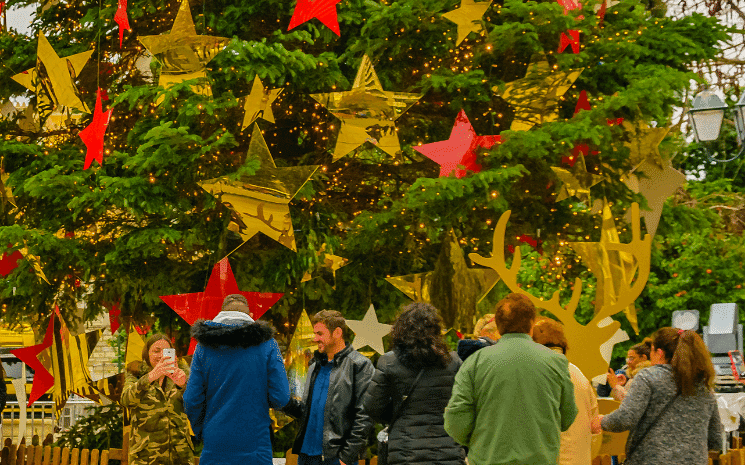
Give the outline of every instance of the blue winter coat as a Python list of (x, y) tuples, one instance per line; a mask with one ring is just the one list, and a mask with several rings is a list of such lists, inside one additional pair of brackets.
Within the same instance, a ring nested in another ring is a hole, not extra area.
[(210, 321), (201, 321), (193, 324), (191, 334), (198, 342), (192, 361), (190, 377), (183, 397), (185, 410), (197, 439), (203, 441), (204, 445), (200, 459), (201, 465), (266, 465), (272, 463), (269, 407), (280, 408), (286, 405), (290, 398), (288, 382), (282, 358), (277, 344), (273, 337), (274, 329), (262, 322), (227, 324), (217, 323)]

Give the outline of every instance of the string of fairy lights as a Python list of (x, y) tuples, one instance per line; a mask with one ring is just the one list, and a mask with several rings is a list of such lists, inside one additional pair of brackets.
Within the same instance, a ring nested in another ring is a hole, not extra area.
[[(351, 205), (350, 218), (335, 223), (336, 233), (344, 234), (351, 226), (361, 228), (363, 224), (354, 221), (362, 215), (373, 221), (372, 212), (389, 210), (398, 201), (403, 201), (412, 183), (397, 178), (401, 168), (421, 162), (411, 151), (405, 148), (406, 157), (374, 163), (365, 163), (365, 180), (355, 177), (361, 164), (344, 160), (334, 164), (323, 162), (320, 172), (324, 178), (323, 189), (317, 190), (316, 196), (297, 205), (301, 213), (310, 217), (329, 205)], [(412, 69), (406, 82), (430, 79), (443, 68), (457, 74), (465, 74), (481, 69), (484, 57), (494, 53), (495, 48), (485, 31), (457, 47), (453, 46), (455, 39), (452, 28), (443, 32), (441, 39), (429, 44), (429, 49), (440, 50), (444, 53), (428, 56)], [(290, 137), (309, 140), (318, 148), (325, 148), (333, 139), (337, 124), (321, 105), (301, 100), (285, 91), (275, 103), (284, 122), (294, 119), (296, 124), (280, 128)], [(130, 112), (117, 109), (112, 117), (109, 136), (106, 141), (105, 155), (124, 159), (132, 148), (128, 146), (127, 135), (142, 118), (167, 119), (175, 124), (183, 124), (182, 105), (175, 103), (165, 106), (151, 102), (134, 107)], [(141, 69), (130, 64), (142, 59), (145, 50), (134, 42), (133, 34), (125, 35), (128, 46), (119, 51), (101, 46), (100, 40), (89, 45), (97, 50), (97, 83), (101, 76), (101, 63), (108, 63), (121, 71), (121, 81), (110, 83), (118, 86), (130, 79), (147, 79)], [(591, 235), (569, 232), (572, 226), (568, 223), (552, 239), (558, 246), (546, 260), (548, 273), (539, 277), (549, 282), (555, 279), (563, 286), (565, 272), (581, 261), (567, 245), (570, 239), (578, 236), (590, 241)], [(407, 218), (419, 227), (406, 230), (395, 220), (384, 225), (381, 231), (384, 235), (396, 231), (405, 236), (406, 250), (398, 250), (399, 254), (410, 254), (432, 242), (429, 219), (415, 218), (404, 208), (396, 212), (399, 219)], [(230, 134), (236, 136), (240, 128), (239, 118), (225, 118), (207, 113), (209, 102), (197, 106), (199, 112), (193, 126), (209, 128), (213, 133), (206, 140), (213, 142)], [(54, 4), (56, 23), (51, 32), (57, 35), (77, 33), (86, 30), (86, 25), (67, 19), (84, 17), (86, 12), (81, 1)], [(634, 43), (649, 27), (665, 27), (661, 22), (655, 21), (636, 31), (615, 31), (608, 37), (583, 33), (582, 51), (591, 46), (609, 43), (623, 44)], [(186, 144), (180, 149), (201, 152), (196, 169), (196, 177), (208, 176), (209, 171), (226, 164), (224, 152), (221, 148), (209, 153), (197, 144)], [(486, 190), (482, 205), (462, 206), (482, 218), (485, 230), (494, 225), (493, 208), (488, 203), (499, 196), (498, 191)], [(475, 123), (482, 118), (497, 118), (493, 125), (495, 133), (505, 128), (503, 120), (509, 116), (500, 108), (486, 106), (473, 116)], [(173, 14), (149, 15), (142, 30), (167, 30), (173, 21)], [(72, 125), (68, 139), (58, 135), (44, 140), (47, 153), (73, 141), (80, 127)], [(440, 136), (416, 124), (412, 127), (418, 130), (410, 145), (421, 145), (434, 140)], [(393, 32), (390, 42), (406, 35), (419, 34), (429, 31), (419, 27), (413, 30), (401, 28)], [(267, 141), (271, 152), (280, 160), (287, 148), (275, 139)], [(481, 246), (488, 249), (491, 242), (460, 238), (461, 244), (475, 251)], [(570, 91), (559, 97), (560, 103), (577, 101), (579, 91), (576, 85), (572, 85)], [(582, 204), (570, 204), (569, 208), (574, 216), (589, 214), (593, 209)], [(148, 173), (149, 182), (154, 184), (171, 176), (169, 171)], [(213, 68), (214, 77), (241, 71), (234, 66)], [(417, 62), (424, 49), (408, 47), (406, 58)], [(486, 23), (492, 23), (491, 14), (502, 15), (502, 5), (494, 5), (485, 16)], [(455, 101), (427, 102), (438, 108), (452, 107)], [(200, 190), (192, 189), (184, 193), (195, 198), (204, 195)], [(419, 17), (421, 22), (436, 25), (440, 19)], [(511, 64), (524, 69), (530, 63), (512, 60)], [(185, 257), (193, 254), (179, 246), (176, 253)], [(391, 204), (379, 204), (383, 194), (395, 202)], [(240, 163), (240, 157), (236, 157), (226, 163), (234, 167)], [(552, 61), (557, 54), (552, 49), (544, 52)], [(484, 80), (484, 94), (490, 94), (489, 80)], [(282, 20), (265, 21), (281, 28)], [(590, 103), (603, 102), (603, 96), (595, 96)], [(596, 163), (591, 169), (600, 174), (601, 163)], [(134, 168), (125, 161), (121, 161), (125, 170)], [(217, 211), (217, 220), (228, 212)], [(322, 67), (328, 65), (319, 58), (317, 64)], [(204, 24), (203, 29), (208, 32), (214, 29)], [(529, 21), (537, 20), (531, 11)], [(285, 86), (292, 87), (293, 83), (286, 80)], [(544, 260), (533, 255), (532, 260)], [(168, 11), (176, 10), (169, 5)]]

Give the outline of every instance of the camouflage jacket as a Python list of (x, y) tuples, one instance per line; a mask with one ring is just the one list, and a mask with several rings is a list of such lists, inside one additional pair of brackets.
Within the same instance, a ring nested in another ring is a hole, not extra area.
[[(162, 387), (156, 382), (150, 383), (148, 377), (151, 368), (145, 361), (132, 363), (128, 368), (126, 379), (121, 398), (121, 404), (128, 409), (131, 422), (131, 429), (129, 445), (129, 464), (134, 465), (186, 465), (192, 462), (194, 451), (190, 435), (187, 417), (183, 409), (183, 392), (186, 386), (179, 388), (170, 378), (166, 377)], [(189, 368), (185, 361), (179, 359), (179, 366), (189, 377)]]

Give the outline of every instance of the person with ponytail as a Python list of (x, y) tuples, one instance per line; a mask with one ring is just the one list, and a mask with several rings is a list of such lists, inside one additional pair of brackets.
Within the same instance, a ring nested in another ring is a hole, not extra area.
[(643, 369), (651, 366), (650, 357), (652, 338), (645, 338), (643, 342), (635, 345), (630, 348), (627, 354), (627, 361), (628, 367), (626, 370), (626, 381), (623, 380), (624, 376), (616, 374), (610, 367), (607, 377), (608, 384), (611, 389), (610, 393), (613, 398), (620, 402), (625, 398), (628, 389), (631, 382), (638, 372)]
[(682, 463), (694, 465), (708, 465), (708, 449), (720, 449), (722, 427), (713, 390), (715, 374), (710, 355), (700, 336), (694, 332), (667, 327), (659, 329), (652, 337), (650, 359), (653, 366), (638, 372), (619, 408), (611, 414), (600, 416), (600, 424), (603, 430), (613, 432), (630, 431), (626, 446), (626, 465), (655, 465), (665, 463)]

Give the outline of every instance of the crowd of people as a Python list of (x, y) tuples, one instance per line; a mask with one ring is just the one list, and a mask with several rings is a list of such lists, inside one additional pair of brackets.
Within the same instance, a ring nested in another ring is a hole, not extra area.
[(313, 315), (314, 342), (319, 346), (310, 363), (301, 399), (291, 397), (281, 354), (270, 325), (253, 319), (246, 299), (239, 294), (226, 297), (221, 312), (211, 321), (198, 321), (191, 330), (198, 343), (190, 365), (163, 354), (172, 344), (163, 334), (150, 337), (143, 352), (143, 361), (130, 366), (122, 398), (131, 418), (130, 461), (135, 464), (186, 464), (192, 462), (195, 442), (203, 443), (200, 464), (272, 464), (270, 408), (279, 409), (296, 419), (299, 428), (292, 449), (301, 465), (355, 465), (372, 440), (375, 424), (387, 425), (377, 436), (380, 463), (422, 465), (509, 465), (590, 465), (593, 436), (605, 431), (629, 431), (625, 464), (636, 465), (671, 463), (708, 464), (708, 450), (720, 448), (722, 428), (713, 392), (714, 370), (707, 348), (697, 333), (664, 327), (628, 352), (628, 368), (621, 374), (609, 370), (607, 392), (622, 402), (615, 412), (599, 415), (597, 397), (588, 379), (565, 356), (568, 346), (561, 323), (540, 316), (528, 298), (512, 293), (497, 304), (493, 317), (479, 325), (486, 335), (477, 339), (461, 341), (457, 352), (450, 352), (443, 336), (443, 324), (436, 307), (419, 301), (404, 307), (391, 328), (392, 350), (379, 357), (377, 366), (346, 343), (347, 327), (340, 312), (325, 310)]

